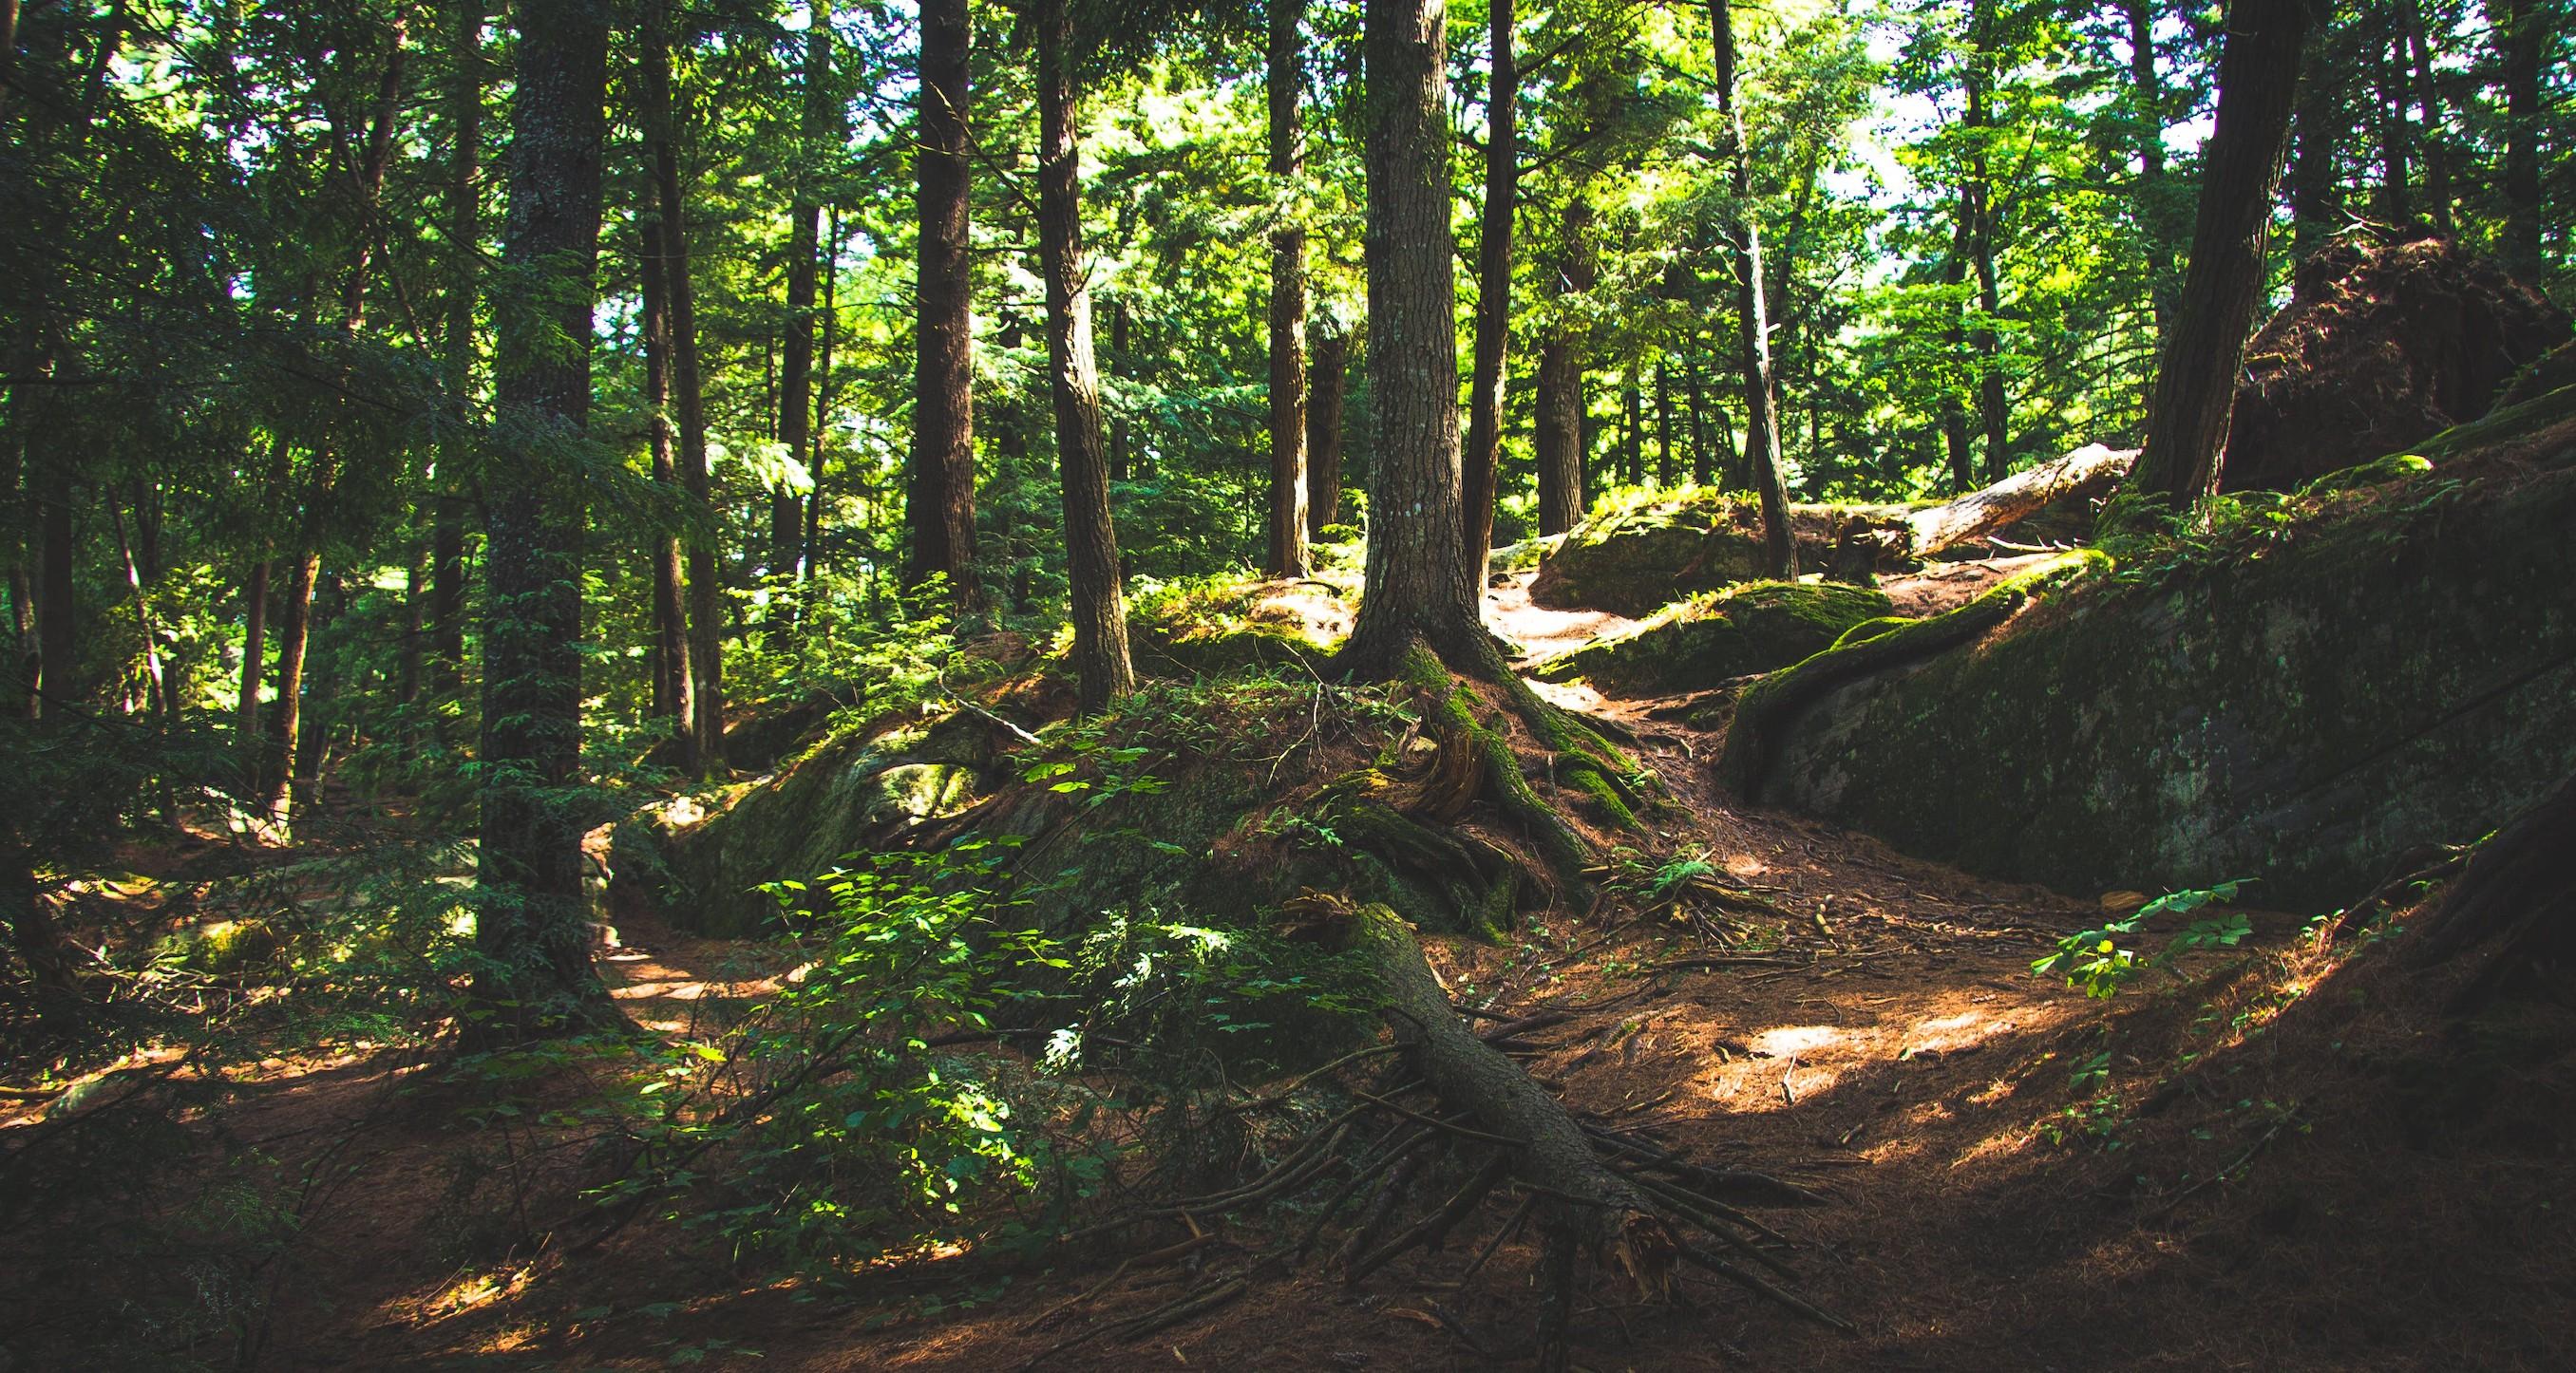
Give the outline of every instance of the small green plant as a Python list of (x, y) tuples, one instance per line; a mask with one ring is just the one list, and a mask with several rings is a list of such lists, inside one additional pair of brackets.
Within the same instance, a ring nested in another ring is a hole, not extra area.
[(2234, 901), (2245, 880), (2239, 879), (2206, 888), (2176, 891), (2146, 903), (2126, 918), (2061, 939), (2053, 952), (2033, 962), (2031, 971), (2042, 976), (2063, 976), (2070, 987), (2079, 987), (2090, 997), (2111, 998), (2147, 967), (2169, 967), (2184, 953), (2235, 947), (2252, 932), (2250, 922), (2241, 912), (2197, 920), (2173, 936), (2161, 951), (2145, 957), (2132, 945), (2148, 923), (2163, 915), (2187, 915), (2206, 906)]

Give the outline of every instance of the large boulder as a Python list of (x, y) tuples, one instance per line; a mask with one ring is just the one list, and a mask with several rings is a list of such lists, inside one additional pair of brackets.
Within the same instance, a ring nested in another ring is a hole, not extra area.
[[(1715, 590), (1764, 577), (1766, 569), (1760, 509), (1753, 496), (1695, 488), (1624, 500), (1601, 508), (1564, 536), (1542, 562), (1529, 590), (1533, 603), (1555, 609), (1599, 609), (1636, 618), (1693, 593)], [(1843, 527), (1854, 517), (1874, 523), (1903, 516), (1908, 506), (1793, 505), (1790, 517), (1803, 568), (1824, 565)]]
[(1655, 695), (1714, 686), (1730, 679), (1784, 667), (1827, 648), (1855, 625), (1893, 613), (1891, 598), (1876, 590), (1834, 583), (1759, 582), (1696, 596), (1667, 607), (1635, 626), (1539, 664), (1532, 674), (1550, 682), (1584, 679), (1600, 690), (1633, 695)]
[(2188, 563), (2155, 580), (2078, 584), (1962, 648), (1856, 675), (1775, 720), (1761, 798), (1852, 825), (1924, 857), (2076, 892), (2193, 887), (2250, 876), (2264, 905), (2318, 911), (2359, 896), (2415, 845), (2475, 840), (2576, 767), (2576, 470), (2576, 419), (2560, 418), (2549, 432), (2491, 439), (2486, 479), (2448, 491), (2439, 472), (2332, 498), (2354, 508), (2342, 518), (2312, 516), (2284, 537)]
[(2236, 397), (2221, 475), (2225, 490), (2294, 489), (2326, 473), (2415, 446), (2443, 429), (2486, 415), (2516, 375), (2571, 338), (2570, 318), (2535, 289), (2445, 237), (2388, 244), (2356, 236), (2333, 241), (2298, 266), (2291, 301), (2251, 340)]

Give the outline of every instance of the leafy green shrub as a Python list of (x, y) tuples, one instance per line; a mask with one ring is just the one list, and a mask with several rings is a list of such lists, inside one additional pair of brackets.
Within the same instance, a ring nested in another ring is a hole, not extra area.
[(2122, 942), (2135, 939), (2149, 922), (2165, 914), (2186, 915), (2205, 906), (2233, 901), (2246, 878), (2203, 889), (2179, 890), (2148, 902), (2128, 917), (2061, 939), (2053, 953), (2032, 962), (2032, 972), (2045, 976), (2064, 976), (2069, 986), (2082, 988), (2089, 997), (2111, 998), (2147, 967), (2169, 967), (2184, 953), (2234, 947), (2252, 932), (2249, 920), (2239, 913), (2198, 920), (2174, 935), (2160, 952), (2145, 958)]

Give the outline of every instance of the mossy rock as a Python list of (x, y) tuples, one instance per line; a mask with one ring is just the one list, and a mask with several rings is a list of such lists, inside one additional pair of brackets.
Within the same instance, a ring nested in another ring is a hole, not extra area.
[(2576, 766), (2576, 560), (2576, 472), (2473, 486), (2441, 500), (2312, 523), (2253, 557), (2207, 558), (2141, 586), (2095, 580), (1967, 645), (1834, 682), (1781, 710), (1761, 798), (1864, 829), (1921, 856), (2082, 894), (2115, 888), (2158, 891), (2253, 877), (2252, 896), (2269, 907), (2320, 912), (2377, 884), (2400, 853), (2424, 842), (2467, 842), (2494, 828)]
[[(1767, 571), (1759, 503), (1751, 496), (1694, 488), (1606, 504), (1564, 536), (1542, 562), (1529, 594), (1537, 604), (1560, 609), (1591, 608), (1640, 617), (1684, 596), (1760, 579)], [(1856, 517), (1876, 523), (1902, 516), (1906, 506), (1792, 505), (1791, 519), (1802, 567), (1823, 566), (1844, 524)]]
[(2387, 485), (2431, 471), (2434, 463), (2418, 454), (2393, 454), (2384, 457), (2326, 474), (2303, 486), (2297, 495), (2308, 498)]
[(165, 938), (154, 949), (155, 958), (195, 972), (216, 975), (230, 974), (269, 962), (285, 949), (285, 939), (273, 925), (260, 918), (215, 921)]
[(1177, 679), (1221, 677), (1247, 669), (1322, 662), (1339, 649), (1339, 635), (1317, 632), (1286, 600), (1287, 591), (1310, 591), (1329, 602), (1340, 598), (1329, 582), (1284, 583), (1238, 577), (1205, 579), (1169, 585), (1137, 597), (1129, 607), (1129, 648), (1138, 668), (1149, 675)]
[(1586, 680), (1601, 690), (1653, 696), (1713, 686), (1733, 678), (1771, 671), (1823, 651), (1855, 627), (1890, 615), (1891, 599), (1877, 590), (1834, 583), (1761, 582), (1692, 597), (1667, 607), (1636, 626), (1540, 664), (1533, 675), (1548, 681)]
[(990, 785), (999, 754), (993, 725), (963, 713), (869, 737), (855, 732), (828, 739), (762, 780), (657, 802), (617, 823), (610, 836), (611, 900), (623, 892), (641, 892), (673, 925), (719, 938), (747, 936), (769, 925), (776, 901), (758, 888), (781, 879), (805, 879), (829, 869), (843, 856), (927, 820), (953, 814), (974, 802)]

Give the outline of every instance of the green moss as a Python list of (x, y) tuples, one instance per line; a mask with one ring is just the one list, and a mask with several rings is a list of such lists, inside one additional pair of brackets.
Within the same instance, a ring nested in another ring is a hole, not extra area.
[(1794, 710), (1774, 712), (1764, 798), (1867, 830), (1918, 855), (2074, 892), (2197, 887), (2251, 875), (2261, 904), (2291, 910), (2326, 910), (2377, 883), (2400, 852), (2422, 843), (2474, 840), (2576, 767), (2576, 608), (2564, 591), (2576, 577), (2576, 473), (2468, 486), (2437, 503), (2381, 502), (2335, 522), (2298, 526), (2259, 552), (2186, 561), (2154, 584), (2088, 583), (1967, 651), (1833, 684)]
[(1934, 655), (1979, 636), (2005, 620), (2032, 597), (2093, 574), (2108, 571), (2111, 559), (2093, 550), (2078, 549), (1997, 583), (1964, 605), (1921, 621), (1904, 622), (1866, 638), (1836, 645), (1764, 679), (1749, 689), (1737, 706), (1719, 765), (1719, 777), (1748, 800), (1759, 800), (1782, 724), (1824, 693), (1853, 680)]
[(280, 933), (265, 920), (253, 919), (215, 921), (164, 939), (154, 951), (159, 958), (195, 972), (220, 975), (238, 972), (273, 959), (285, 946)]
[[(1568, 608), (1596, 608), (1641, 617), (1683, 596), (1757, 580), (1767, 572), (1759, 505), (1752, 496), (1694, 488), (1677, 493), (1642, 493), (1602, 504), (1586, 521), (1567, 533), (1542, 563), (1530, 593), (1540, 604)], [(1853, 516), (1878, 522), (1902, 516), (1911, 506), (1795, 505), (1790, 512), (1802, 566), (1823, 566), (1843, 525)]]
[[(2565, 386), (2495, 411), (2475, 421), (2455, 426), (2420, 443), (2415, 451), (2437, 464), (2486, 448), (2500, 446), (2576, 418), (2576, 386)], [(2555, 455), (2557, 466), (2576, 457), (2576, 447)]]
[(1831, 647), (1840, 648), (1872, 640), (1915, 622), (1912, 618), (1896, 616), (1884, 616), (1865, 620), (1851, 626), (1838, 636)]
[(1130, 645), (1138, 668), (1152, 675), (1183, 679), (1222, 676), (1258, 667), (1321, 663), (1339, 649), (1340, 639), (1310, 635), (1302, 625), (1264, 616), (1262, 601), (1277, 590), (1276, 584), (1250, 577), (1214, 577), (1165, 584), (1138, 596), (1129, 606)]
[(2322, 475), (2299, 489), (2298, 498), (2304, 499), (2389, 484), (2432, 470), (2433, 462), (2417, 454), (2394, 454)]
[(1658, 694), (1698, 688), (1792, 664), (1830, 646), (1855, 624), (1888, 614), (1893, 604), (1879, 591), (1835, 583), (1760, 582), (1696, 596), (1665, 608), (1629, 630), (1542, 663), (1534, 675), (1549, 681), (1587, 680), (1603, 690), (1632, 694)]

